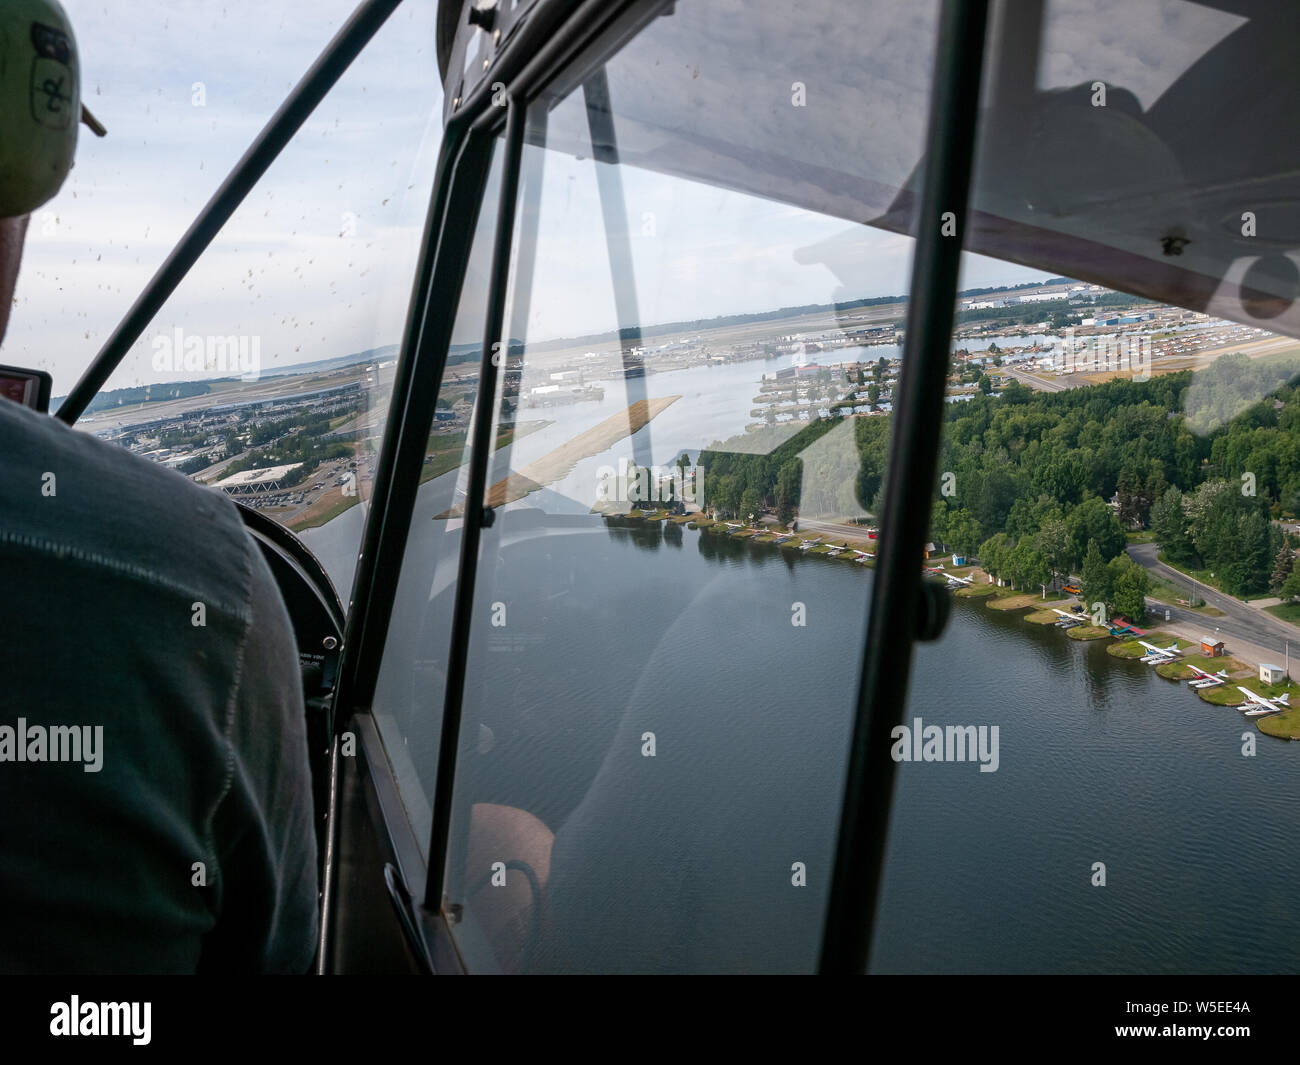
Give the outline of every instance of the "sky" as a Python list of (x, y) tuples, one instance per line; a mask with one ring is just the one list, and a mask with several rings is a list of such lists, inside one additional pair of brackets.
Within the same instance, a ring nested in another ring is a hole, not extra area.
[[(143, 0), (130, 6), (96, 0), (64, 0), (82, 53), (83, 98), (109, 132), (103, 140), (81, 130), (75, 168), (60, 193), (33, 216), (2, 361), (50, 370), (56, 395), (66, 393), (221, 181), (353, 8), (350, 0), (283, 0), (273, 5), (237, 0)], [(107, 384), (111, 388), (177, 379), (176, 371), (154, 369), (153, 354), (158, 336), (257, 336), (264, 369), (326, 358), (395, 342), (400, 334), (441, 136), (441, 96), (434, 44), (435, 3), (403, 3), (228, 223)], [(678, 177), (621, 167), (642, 324), (904, 292), (911, 261), (911, 239)], [(614, 328), (616, 321), (593, 162), (546, 151), (536, 279), (527, 334), (537, 340)], [(1097, 25), (1070, 15), (1073, 4), (1048, 26), (1044, 70), (1048, 83), (1072, 83), (1088, 73), (1075, 67)], [(1128, 45), (1154, 73), (1136, 89), (1147, 105), (1197, 53), (1168, 34)], [(926, 31), (925, 3), (902, 7), (882, 46), (897, 86), (919, 75), (898, 61), (901, 41)], [(962, 286), (1014, 284), (1047, 276), (1013, 264), (966, 256)], [(1188, 5), (1171, 0), (1153, 5), (1153, 31), (1185, 17)], [(852, 251), (850, 277), (818, 257), (827, 244)], [(664, 36), (689, 28), (684, 17), (659, 21)], [(905, 144), (890, 173), (903, 174), (913, 150)], [(696, 19), (716, 9), (678, 6)], [(619, 109), (618, 82), (611, 67), (615, 109)], [(1134, 63), (1102, 54), (1099, 63)], [(786, 93), (787, 71), (774, 73)]]

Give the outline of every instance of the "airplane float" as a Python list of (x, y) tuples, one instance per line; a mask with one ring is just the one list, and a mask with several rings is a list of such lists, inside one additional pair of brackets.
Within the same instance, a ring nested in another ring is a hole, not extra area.
[(1267, 699), (1248, 689), (1238, 685), (1238, 689), (1246, 696), (1250, 709), (1243, 710), (1246, 716), (1258, 716), (1269, 713), (1280, 712), (1289, 708), (1289, 693), (1272, 700)]
[(1145, 641), (1138, 641), (1149, 652), (1139, 660), (1148, 664), (1159, 664), (1172, 661), (1176, 658), (1179, 651), (1176, 641), (1167, 648), (1159, 648)]
[(1227, 669), (1214, 673), (1210, 673), (1188, 663), (1188, 668), (1192, 670), (1195, 676), (1189, 682), (1190, 687), (1198, 689), (1222, 685), (1228, 677)]

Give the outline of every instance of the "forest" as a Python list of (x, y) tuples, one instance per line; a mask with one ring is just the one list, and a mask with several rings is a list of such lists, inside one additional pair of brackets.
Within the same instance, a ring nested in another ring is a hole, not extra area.
[[(1300, 513), (1300, 396), (1290, 367), (1228, 354), (1194, 376), (1189, 371), (1039, 394), (1013, 381), (998, 393), (947, 406), (937, 485), (915, 486), (932, 494), (931, 536), (950, 550), (979, 557), (986, 570), (1026, 588), (1078, 573), (1088, 602), (1103, 601), (1114, 612), (1141, 618), (1147, 574), (1124, 553), (1129, 534), (1149, 529), (1168, 563), (1212, 581), (1232, 596), (1273, 593), (1300, 595), (1300, 578), (1291, 544), (1272, 520)], [(707, 503), (729, 517), (771, 510), (786, 525), (797, 515), (849, 518), (878, 513), (888, 469), (890, 416), (819, 419), (768, 448), (752, 434), (712, 445), (698, 457), (710, 477)]]

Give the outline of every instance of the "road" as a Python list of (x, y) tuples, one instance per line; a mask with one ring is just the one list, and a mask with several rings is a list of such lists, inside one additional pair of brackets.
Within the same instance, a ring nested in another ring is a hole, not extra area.
[(1129, 555), (1150, 572), (1177, 587), (1194, 587), (1197, 594), (1209, 605), (1223, 612), (1223, 617), (1211, 617), (1189, 610), (1149, 600), (1153, 613), (1158, 617), (1168, 608), (1171, 621), (1199, 625), (1208, 633), (1218, 632), (1221, 638), (1234, 638), (1277, 651), (1280, 658), (1287, 640), (1300, 643), (1300, 630), (1261, 610), (1249, 606), (1158, 561), (1156, 544), (1130, 544), (1127, 549)]
[(1058, 392), (1066, 390), (1071, 385), (1068, 379), (1046, 379), (1004, 366), (997, 371), (1018, 381), (1036, 390), (1047, 392)]
[(868, 542), (867, 526), (844, 523), (828, 522), (798, 517), (798, 530), (801, 535), (814, 534), (829, 535), (838, 538), (845, 538), (860, 542)]

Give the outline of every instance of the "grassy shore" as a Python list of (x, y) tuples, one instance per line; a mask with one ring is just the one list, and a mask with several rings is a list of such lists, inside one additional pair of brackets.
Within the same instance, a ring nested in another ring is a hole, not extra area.
[(991, 610), (1012, 611), (1033, 607), (1042, 600), (1039, 595), (1028, 593), (1020, 593), (1002, 594), (1008, 589), (998, 589), (993, 598), (984, 604)]
[(1163, 663), (1156, 667), (1157, 674), (1164, 678), (1177, 681), (1192, 680), (1196, 675), (1190, 667), (1194, 665), (1205, 672), (1214, 673), (1226, 671), (1230, 678), (1240, 675), (1250, 675), (1250, 667), (1245, 663), (1230, 657), (1212, 657), (1196, 654), (1177, 661)]
[(1108, 627), (1087, 624), (1073, 627), (1066, 630), (1067, 637), (1074, 640), (1091, 640), (1103, 638), (1110, 636)]
[[(1107, 649), (1108, 653), (1116, 657), (1126, 659), (1140, 659), (1149, 653), (1149, 648), (1143, 646), (1138, 638), (1121, 640)], [(1157, 630), (1141, 638), (1147, 643), (1163, 647), (1175, 642), (1180, 655), (1198, 646), (1196, 642)]]
[(1267, 735), (1288, 740), (1300, 740), (1300, 705), (1277, 714), (1267, 716), (1259, 719), (1257, 724), (1258, 730)]
[(1270, 685), (1260, 682), (1257, 677), (1249, 677), (1242, 679), (1233, 679), (1220, 686), (1198, 690), (1197, 694), (1203, 700), (1214, 705), (1223, 706), (1238, 706), (1247, 701), (1238, 688), (1245, 688), (1267, 699), (1275, 699), (1285, 694), (1294, 700), (1300, 695), (1300, 686), (1290, 681), (1276, 685)]

